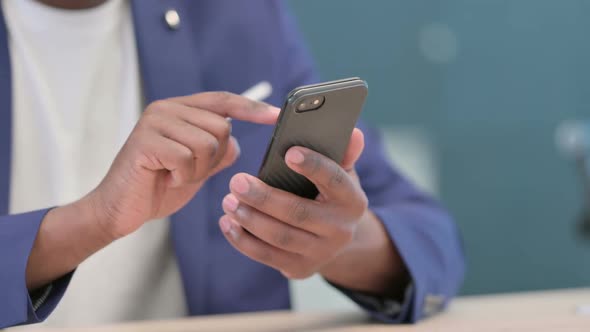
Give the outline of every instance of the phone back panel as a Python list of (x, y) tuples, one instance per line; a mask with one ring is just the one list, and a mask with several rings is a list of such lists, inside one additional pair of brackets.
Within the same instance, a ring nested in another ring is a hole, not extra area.
[[(282, 110), (265, 157), (259, 173), (259, 179), (272, 186), (313, 200), (318, 194), (317, 188), (306, 178), (293, 171), (286, 165), (284, 158), (288, 149), (294, 146), (302, 146), (320, 153), (339, 163), (342, 161), (352, 133), (361, 111), (368, 92), (366, 83), (356, 78), (301, 87), (294, 90), (290, 93)], [(296, 109), (300, 102), (315, 96), (324, 96), (325, 100), (320, 108), (312, 111), (298, 112)]]

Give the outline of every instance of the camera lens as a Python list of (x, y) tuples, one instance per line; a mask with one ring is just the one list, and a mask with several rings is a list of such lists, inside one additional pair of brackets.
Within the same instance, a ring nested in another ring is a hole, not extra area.
[(303, 100), (297, 103), (297, 110), (298, 112), (302, 112), (313, 111), (318, 109), (321, 108), (325, 100), (325, 96), (315, 96), (311, 97), (305, 98)]

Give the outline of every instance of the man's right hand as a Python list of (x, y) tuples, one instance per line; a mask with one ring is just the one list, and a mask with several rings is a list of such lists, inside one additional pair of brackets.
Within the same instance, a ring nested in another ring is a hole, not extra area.
[(206, 92), (197, 94), (157, 101), (148, 106), (114, 161), (103, 181), (88, 195), (76, 202), (50, 210), (41, 223), (27, 266), (27, 284), (30, 290), (41, 286), (69, 272), (89, 256), (116, 239), (132, 233), (149, 220), (171, 215), (185, 205), (197, 192), (208, 178), (234, 163), (240, 151), (237, 141), (231, 135), (231, 125), (228, 118), (263, 124), (274, 124), (278, 117), (279, 109), (264, 103), (254, 101), (226, 92)]
[(207, 92), (157, 101), (148, 106), (123, 147), (117, 156), (104, 180), (89, 196), (102, 227), (115, 238), (125, 236), (140, 227), (146, 221), (167, 216), (175, 212), (187, 203), (197, 192), (205, 181), (211, 176), (234, 163), (239, 155), (240, 149), (237, 141), (231, 134), (231, 123), (227, 117), (264, 124), (274, 124), (280, 110), (265, 103), (252, 101), (243, 97), (225, 92)]

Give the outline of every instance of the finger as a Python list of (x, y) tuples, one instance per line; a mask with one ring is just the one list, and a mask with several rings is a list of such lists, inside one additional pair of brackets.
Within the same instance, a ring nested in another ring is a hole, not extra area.
[(261, 240), (275, 247), (279, 248), (288, 252), (305, 255), (309, 253), (309, 249), (318, 241), (319, 237), (313, 234), (291, 226), (244, 204), (240, 204), (239, 200), (232, 194), (228, 194), (222, 201), (222, 206), (225, 213), (256, 237)]
[(140, 162), (141, 166), (152, 171), (160, 171), (164, 170), (169, 172), (170, 176), (169, 185), (173, 187), (177, 187), (189, 182), (193, 179), (193, 170), (195, 166), (195, 160), (191, 150), (185, 146), (171, 139), (159, 135), (155, 135), (146, 139), (147, 151), (143, 153), (143, 157)]
[(161, 100), (150, 104), (146, 113), (148, 112), (155, 116), (168, 116), (173, 117), (185, 122), (190, 125), (201, 129), (211, 134), (217, 139), (218, 145), (218, 152), (212, 160), (211, 167), (215, 167), (224, 155), (228, 140), (231, 133), (231, 122), (225, 118), (214, 113), (204, 110), (187, 106), (183, 104), (174, 102), (167, 100)]
[(231, 136), (224, 155), (220, 161), (215, 168), (210, 171), (209, 176), (213, 176), (222, 170), (234, 164), (239, 157), (241, 153), (240, 145), (239, 144), (235, 137)]
[(232, 124), (229, 119), (208, 111), (189, 107), (181, 104), (178, 104), (177, 112), (179, 117), (191, 124), (204, 130), (215, 136), (219, 144), (219, 152), (216, 157), (212, 162), (211, 167), (215, 167), (221, 160), (225, 154), (231, 133)]
[(300, 197), (285, 191), (271, 187), (253, 176), (243, 173), (239, 173), (232, 177), (230, 181), (230, 191), (243, 203), (259, 211), (284, 222), (292, 226), (320, 236), (323, 236), (330, 233), (329, 225), (325, 225), (330, 222), (330, 218), (326, 214), (326, 209), (323, 209), (318, 202)]
[(160, 134), (185, 146), (190, 150), (195, 161), (195, 165), (191, 179), (193, 181), (198, 181), (202, 179), (211, 171), (213, 163), (218, 158), (218, 154), (224, 155), (225, 151), (220, 151), (220, 145), (216, 137), (215, 137), (208, 132), (198, 127), (192, 125), (177, 118), (168, 116), (162, 113), (150, 115), (155, 119), (151, 121), (154, 129)]
[[(357, 201), (361, 195), (362, 191), (360, 187), (346, 171), (346, 170), (332, 160), (312, 150), (301, 147), (292, 147), (286, 153), (285, 158), (287, 165), (296, 172), (304, 176), (314, 183), (322, 195), (328, 200), (347, 203), (347, 206)], [(349, 206), (353, 208), (356, 206)]]
[(186, 96), (171, 98), (169, 100), (183, 104), (187, 106), (198, 108), (213, 112), (221, 116), (234, 118), (240, 120), (263, 124), (274, 124), (279, 116), (280, 109), (266, 103), (252, 100), (238, 95), (227, 92), (204, 92)]
[(235, 221), (225, 214), (219, 221), (220, 227), (225, 237), (230, 243), (235, 248), (243, 254), (258, 262), (272, 267), (278, 270), (291, 270), (293, 266), (297, 266), (301, 265), (302, 256), (290, 253), (278, 248), (272, 246), (260, 240), (248, 233)]
[(344, 169), (348, 171), (353, 170), (354, 166), (356, 162), (360, 157), (364, 149), (364, 135), (360, 129), (354, 128), (346, 151), (343, 159), (341, 165)]

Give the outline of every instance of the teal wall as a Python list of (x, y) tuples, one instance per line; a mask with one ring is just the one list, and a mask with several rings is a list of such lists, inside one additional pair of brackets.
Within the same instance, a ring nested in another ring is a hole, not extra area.
[(431, 136), (437, 156), (440, 197), (453, 213), (464, 235), (469, 269), (463, 293), (483, 293), (590, 285), (590, 241), (585, 241), (575, 234), (575, 221), (581, 205), (581, 189), (572, 164), (555, 148), (555, 128), (565, 119), (590, 119), (590, 0), (453, 0), (437, 1), (415, 0), (297, 0), (290, 3), (325, 79), (360, 76), (369, 81), (370, 95), (364, 117), (370, 122), (395, 126), (423, 126)]

